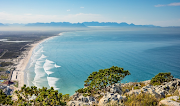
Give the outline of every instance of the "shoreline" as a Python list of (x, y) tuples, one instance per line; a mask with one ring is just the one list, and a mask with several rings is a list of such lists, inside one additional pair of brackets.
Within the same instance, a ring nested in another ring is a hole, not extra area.
[(24, 81), (25, 83), (24, 79), (25, 75), (25, 70), (27, 66), (32, 55), (32, 53), (35, 47), (47, 40), (57, 36), (59, 36), (63, 33), (60, 33), (60, 34), (53, 36), (48, 37), (39, 41), (35, 42), (31, 44), (30, 45), (29, 49), (25, 51), (24, 51), (22, 55), (19, 55), (23, 58), (22, 59), (21, 58), (15, 67), (16, 67), (16, 70), (14, 70), (12, 76), (11, 80), (15, 81), (14, 80), (15, 78), (18, 82), (18, 89), (20, 89), (23, 85), (24, 87)]

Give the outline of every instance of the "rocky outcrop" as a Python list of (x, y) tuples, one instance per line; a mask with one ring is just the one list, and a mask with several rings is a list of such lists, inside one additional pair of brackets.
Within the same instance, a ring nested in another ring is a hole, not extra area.
[(159, 102), (159, 106), (163, 105), (170, 106), (180, 106), (180, 102), (176, 102), (179, 100), (179, 96), (173, 96), (166, 98), (162, 100)]
[(73, 96), (73, 99), (66, 104), (69, 106), (89, 106), (95, 104), (97, 104), (97, 102), (95, 98), (91, 96), (88, 96), (86, 97), (79, 93), (75, 93)]
[[(96, 94), (94, 94), (94, 97), (90, 96), (83, 96), (83, 94), (77, 93), (74, 94), (72, 100), (67, 103), (68, 106), (90, 106), (95, 104), (100, 106), (104, 106), (111, 102), (116, 103), (121, 103), (127, 100), (126, 96), (122, 96), (122, 94), (126, 93), (126, 94), (130, 95), (134, 94), (137, 95), (141, 93), (148, 93), (154, 95), (158, 98), (163, 98), (167, 95), (171, 95), (176, 91), (180, 96), (180, 79), (173, 79), (172, 81), (163, 83), (162, 85), (154, 86), (150, 85), (150, 80), (144, 81), (140, 83), (142, 84), (135, 82), (137, 83), (129, 82), (131, 83), (119, 84), (115, 84), (111, 86), (108, 86), (103, 92), (99, 92)], [(176, 102), (179, 100), (179, 96), (172, 96), (174, 97), (169, 97), (159, 102), (160, 105), (164, 104), (172, 106), (180, 106), (180, 103)], [(128, 88), (128, 87), (132, 87), (132, 89), (132, 90)], [(122, 88), (127, 88), (124, 90), (122, 90)], [(133, 88), (136, 88), (135, 91)], [(139, 88), (141, 89), (136, 89)]]
[(121, 85), (120, 83), (116, 84), (115, 84), (109, 87), (109, 91), (112, 93), (117, 93), (122, 94)]
[(113, 93), (107, 92), (100, 100), (98, 105), (100, 106), (104, 106), (111, 101), (113, 101), (122, 102), (126, 100), (126, 96), (121, 96), (120, 94), (116, 93), (115, 94)]
[(153, 86), (149, 84), (145, 86), (140, 89), (134, 90), (132, 90), (126, 94), (132, 95), (133, 94), (140, 94), (141, 92), (146, 93), (152, 94), (156, 96), (158, 98), (164, 98), (165, 96), (166, 95), (171, 94), (176, 90), (180, 89), (180, 79), (173, 79), (173, 81), (171, 81), (167, 83), (168, 82), (161, 84), (163, 85)]

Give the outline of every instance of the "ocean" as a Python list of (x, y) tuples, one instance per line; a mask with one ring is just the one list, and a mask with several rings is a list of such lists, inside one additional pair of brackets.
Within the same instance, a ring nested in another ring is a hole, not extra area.
[(125, 83), (125, 82), (150, 80), (154, 76), (160, 72), (171, 72), (174, 77), (180, 78), (180, 28), (159, 28), (129, 29), (124, 30), (120, 29), (113, 30), (112, 28), (107, 30), (92, 30), (68, 32), (62, 33), (62, 35), (51, 38), (38, 45), (34, 50), (30, 60), (25, 70), (27, 77), (25, 83), (29, 86), (34, 86), (40, 87), (44, 86), (49, 88), (53, 87), (60, 92), (64, 94), (74, 94), (79, 88), (83, 88), (84, 82), (87, 78), (89, 74), (100, 69), (110, 68), (111, 66), (115, 66), (122, 67), (126, 70), (129, 70), (131, 74), (123, 79), (122, 82)]

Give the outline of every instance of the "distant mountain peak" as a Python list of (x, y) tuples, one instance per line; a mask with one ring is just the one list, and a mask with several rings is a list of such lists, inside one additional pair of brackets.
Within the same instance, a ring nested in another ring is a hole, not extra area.
[(29, 23), (24, 26), (41, 26), (41, 27), (45, 26), (58, 27), (87, 27), (82, 23), (77, 23), (63, 22), (57, 22), (43, 23), (38, 22), (36, 23)]
[(62, 22), (53, 22), (47, 23), (39, 22), (35, 23), (21, 24), (16, 23), (12, 24), (4, 24), (0, 23), (0, 26), (24, 26), (39, 27), (81, 27), (96, 26), (103, 26), (118, 27), (159, 27), (161, 26), (147, 25), (136, 25), (133, 23), (129, 24), (125, 22), (118, 23), (116, 22), (103, 22), (94, 21), (90, 22), (85, 22), (79, 23), (78, 21), (78, 23)]

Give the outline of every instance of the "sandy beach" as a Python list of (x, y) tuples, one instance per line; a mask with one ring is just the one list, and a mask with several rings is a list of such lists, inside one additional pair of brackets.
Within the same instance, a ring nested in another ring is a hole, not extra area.
[(21, 59), (19, 61), (17, 67), (16, 65), (16, 70), (14, 70), (12, 76), (11, 80), (14, 81), (18, 81), (18, 88), (20, 89), (24, 84), (24, 71), (32, 55), (32, 53), (35, 47), (46, 40), (49, 39), (53, 37), (54, 37), (56, 36), (53, 36), (46, 38), (40, 41), (36, 42), (35, 43), (30, 45), (31, 46), (29, 50), (27, 50), (24, 52), (23, 53), (21, 56)]

